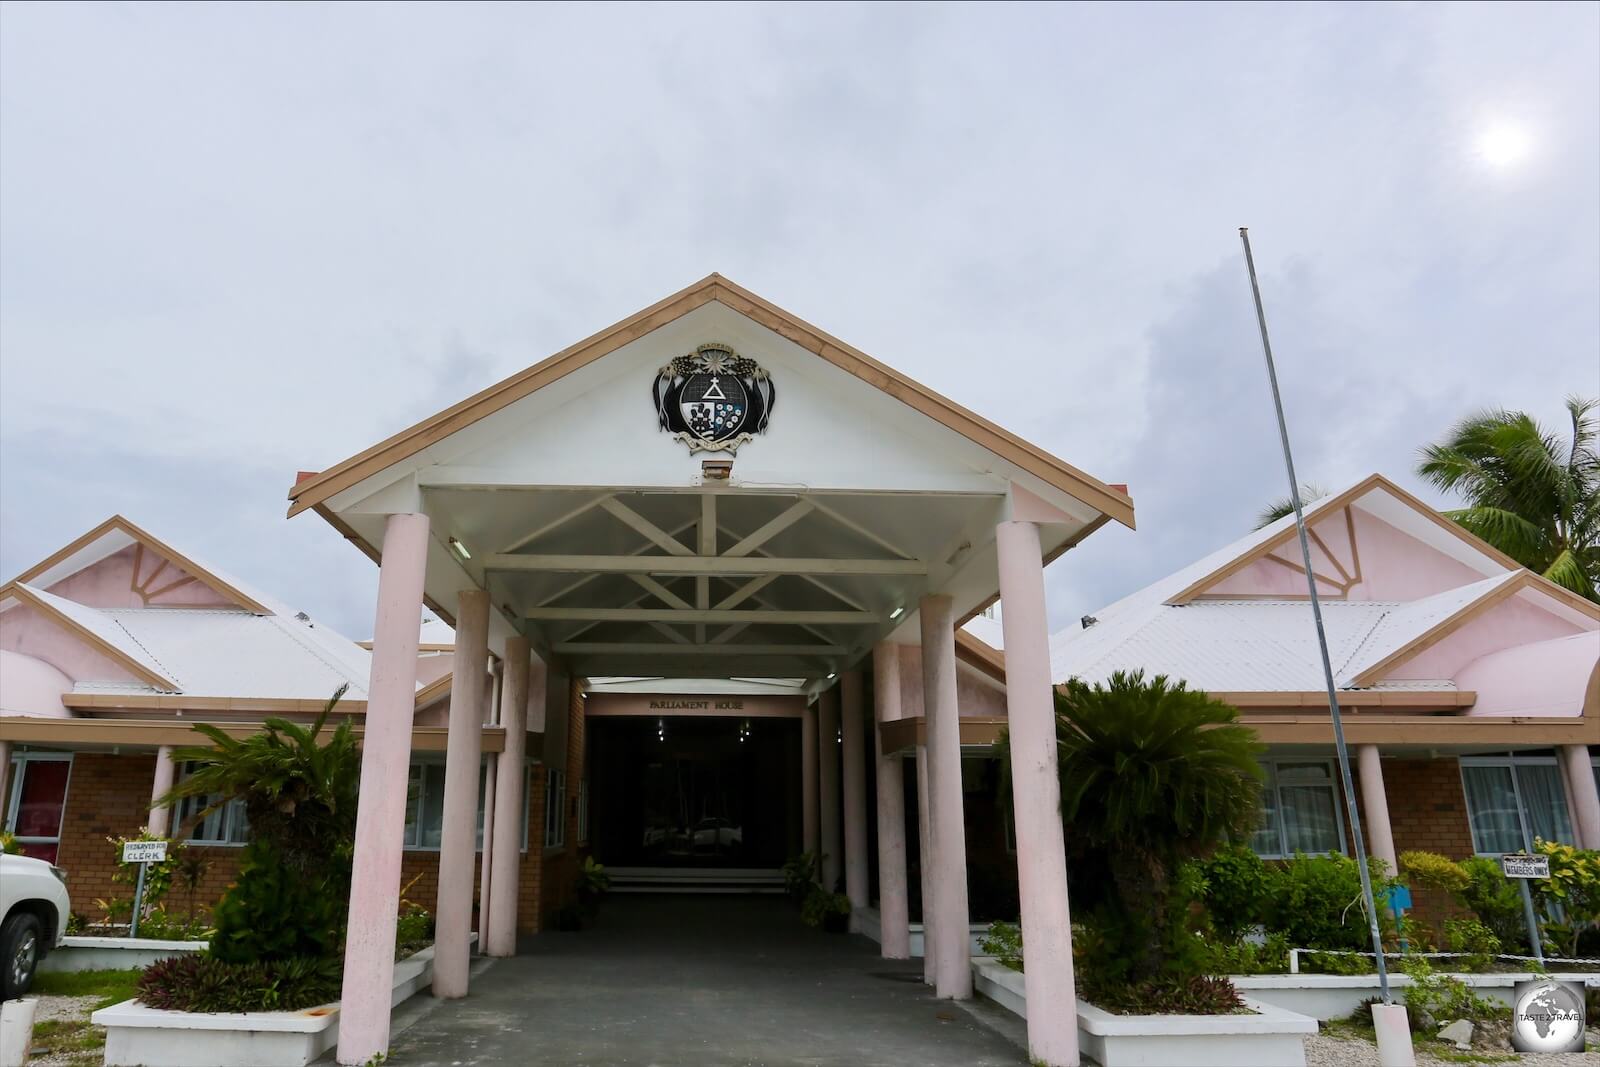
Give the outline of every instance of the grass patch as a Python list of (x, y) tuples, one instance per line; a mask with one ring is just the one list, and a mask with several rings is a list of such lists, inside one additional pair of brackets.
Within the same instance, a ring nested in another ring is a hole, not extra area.
[(1460, 1051), (1452, 1043), (1419, 1038), (1415, 1043), (1417, 1050), (1445, 1062), (1467, 1064), (1487, 1064), (1519, 1062), (1519, 1057), (1513, 1053), (1500, 1053), (1481, 1051)]
[(31, 993), (40, 996), (95, 996), (101, 998), (93, 1007), (96, 1009), (136, 997), (136, 983), (142, 971), (138, 969), (123, 970), (111, 970), (41, 973), (35, 976)]
[(55, 1019), (35, 1024), (33, 1040), (34, 1047), (52, 1054), (62, 1054), (73, 1067), (96, 1067), (104, 1061), (105, 1029), (91, 1025), (86, 1019)]

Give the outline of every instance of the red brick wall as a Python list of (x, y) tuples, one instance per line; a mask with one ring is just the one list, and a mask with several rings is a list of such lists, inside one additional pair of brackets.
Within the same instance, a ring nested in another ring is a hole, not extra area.
[[(93, 903), (97, 899), (132, 898), (134, 888), (111, 880), (118, 868), (116, 850), (107, 837), (135, 835), (145, 822), (155, 769), (154, 754), (75, 753), (63, 817), (58, 865), (67, 871), (72, 909), (91, 922), (101, 920), (105, 913)], [(543, 814), (543, 774), (536, 768), (529, 823), (531, 849), (522, 857), (519, 930), (532, 934), (540, 928), (540, 909), (530, 902), (539, 900)], [(228, 846), (188, 846), (190, 854), (204, 856), (210, 865), (192, 898), (196, 915), (205, 915), (237, 876), (241, 848)], [(401, 883), (405, 898), (434, 912), (437, 900), (439, 853), (409, 850), (403, 855)], [(187, 915), (191, 903), (189, 891), (176, 883), (167, 898), (168, 909)], [(481, 854), (475, 854), (474, 893), (474, 930), (478, 885), (481, 878)]]
[[(566, 774), (565, 793), (565, 843), (561, 851), (553, 851), (543, 857), (544, 882), (540, 899), (545, 925), (554, 926), (554, 914), (571, 901), (577, 871), (589, 849), (586, 842), (577, 841), (577, 804), (580, 784), (586, 764), (585, 745), (585, 716), (581, 685), (575, 679), (568, 687), (568, 710), (567, 746), (563, 765)], [(542, 818), (538, 825), (538, 843), (542, 851), (543, 823)], [(544, 794), (542, 766), (539, 772), (541, 807)]]

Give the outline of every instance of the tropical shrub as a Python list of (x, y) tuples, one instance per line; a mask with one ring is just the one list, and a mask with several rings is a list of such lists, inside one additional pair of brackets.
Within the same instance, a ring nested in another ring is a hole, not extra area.
[(1271, 933), (1261, 942), (1223, 938), (1213, 939), (1202, 938), (1207, 956), (1204, 971), (1209, 974), (1228, 975), (1277, 974), (1288, 971), (1289, 945), (1282, 933)]
[(0, 829), (0, 854), (21, 854), (21, 848), (12, 832)]
[(337, 1000), (340, 993), (340, 972), (336, 959), (299, 958), (250, 963), (228, 962), (201, 952), (160, 960), (145, 969), (137, 982), (138, 999), (151, 1008), (192, 1012), (238, 1012), (272, 1010), (295, 1011)]
[(1447, 951), (1464, 954), (1457, 960), (1461, 969), (1472, 971), (1486, 971), (1502, 951), (1501, 939), (1478, 918), (1448, 918), (1444, 924), (1445, 943)]
[(208, 940), (212, 932), (207, 923), (182, 916), (163, 909), (150, 910), (140, 921), (139, 932), (141, 937), (164, 940), (187, 941)]
[(1412, 979), (1412, 984), (1402, 993), (1412, 1030), (1431, 1034), (1441, 1025), (1457, 1019), (1483, 1022), (1508, 1017), (1510, 1008), (1499, 1001), (1479, 996), (1474, 988), (1459, 978), (1436, 972), (1425, 957), (1407, 956), (1402, 964), (1402, 971)]
[(575, 892), (580, 901), (592, 908), (610, 888), (611, 878), (605, 867), (591, 856), (585, 856), (584, 862), (577, 872), (575, 880)]
[(192, 772), (159, 802), (168, 805), (191, 795), (212, 797), (211, 806), (195, 815), (197, 819), (236, 799), (243, 801), (252, 839), (242, 852), (239, 874), (212, 914), (216, 929), (208, 951), (217, 960), (240, 964), (306, 958), (337, 961), (344, 935), (359, 785), (360, 757), (348, 718), (325, 737), (324, 726), (345, 689), (341, 686), (309, 727), (279, 718), (266, 719), (262, 731), (240, 740), (207, 723), (195, 726), (213, 745), (178, 749), (173, 759), (191, 764)]
[(1015, 971), (1024, 970), (1022, 936), (1020, 925), (996, 920), (989, 926), (985, 936), (980, 941), (980, 948), (984, 954), (993, 957), (1004, 966)]
[(786, 894), (797, 904), (803, 904), (817, 880), (817, 874), (820, 856), (816, 853), (808, 851), (793, 856), (784, 864), (782, 870)]
[(802, 907), (802, 921), (813, 927), (821, 927), (827, 924), (829, 916), (849, 916), (851, 909), (849, 898), (843, 894), (827, 892), (819, 886), (815, 886), (806, 898)]
[(1525, 916), (1519, 889), (1504, 874), (1498, 861), (1489, 857), (1473, 856), (1459, 862), (1469, 882), (1458, 898), (1458, 902), (1475, 915), (1507, 946), (1516, 946), (1520, 952), (1529, 950)]
[[(1094, 996), (1147, 985), (1158, 978), (1190, 978), (1203, 959), (1185, 922), (1193, 899), (1184, 894), (1204, 881), (1186, 882), (1187, 861), (1210, 854), (1221, 842), (1246, 836), (1260, 820), (1261, 748), (1253, 731), (1238, 723), (1238, 710), (1162, 675), (1149, 679), (1140, 671), (1115, 673), (1108, 683), (1090, 685), (1074, 679), (1055, 693), (1061, 809), (1078, 866), (1092, 875), (1079, 881), (1087, 916), (1103, 947), (1089, 962), (1086, 981)], [(1003, 735), (998, 745), (1002, 759), (1009, 762), (1009, 735)], [(999, 781), (1009, 783), (1011, 776), (1006, 766)]]
[(1297, 854), (1292, 861), (1270, 869), (1267, 880), (1268, 900), (1266, 911), (1268, 928), (1283, 934), (1292, 947), (1343, 950), (1370, 951), (1372, 946), (1369, 927), (1364, 910), (1358, 866), (1355, 860), (1340, 854), (1314, 855)]
[(1096, 1003), (1107, 1010), (1121, 1014), (1164, 1014), (1211, 1015), (1239, 1013), (1246, 1010), (1243, 999), (1227, 977), (1198, 975), (1183, 976), (1169, 975), (1132, 985), (1103, 990), (1097, 994)]
[(434, 934), (434, 919), (428, 909), (412, 902), (403, 902), (397, 916), (396, 927), (396, 957), (400, 958), (411, 954), (431, 942)]
[(1463, 893), (1472, 882), (1463, 865), (1439, 854), (1417, 850), (1402, 852), (1399, 857), (1400, 868), (1412, 884), (1419, 887), (1442, 891), (1457, 896)]
[(186, 846), (180, 841), (169, 841), (165, 859), (159, 862), (141, 864), (122, 861), (123, 847), (128, 841), (157, 841), (168, 840), (163, 835), (155, 833), (148, 827), (141, 827), (137, 834), (131, 837), (109, 836), (105, 839), (113, 847), (117, 868), (111, 877), (114, 882), (136, 887), (139, 879), (140, 868), (144, 867), (144, 887), (142, 903), (145, 914), (140, 920), (142, 928), (146, 916), (161, 904), (172, 884), (174, 875), (180, 864)]
[(1199, 861), (1197, 865), (1204, 881), (1204, 902), (1216, 934), (1226, 938), (1239, 938), (1254, 926), (1263, 924), (1265, 908), (1269, 897), (1269, 880), (1265, 864), (1254, 851), (1244, 845), (1232, 844), (1220, 848), (1208, 858)]
[(1530, 884), (1536, 893), (1543, 919), (1543, 929), (1563, 956), (1577, 956), (1579, 939), (1591, 931), (1600, 929), (1600, 852), (1579, 849), (1569, 845), (1541, 840), (1535, 843), (1535, 851), (1549, 857), (1551, 877), (1547, 880), (1535, 880)]

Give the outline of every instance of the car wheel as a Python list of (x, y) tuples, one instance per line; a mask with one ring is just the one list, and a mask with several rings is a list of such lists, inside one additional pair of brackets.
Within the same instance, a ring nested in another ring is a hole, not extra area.
[(39, 961), (43, 940), (43, 927), (37, 916), (27, 913), (13, 915), (0, 929), (0, 999), (13, 999), (23, 996), (30, 989)]

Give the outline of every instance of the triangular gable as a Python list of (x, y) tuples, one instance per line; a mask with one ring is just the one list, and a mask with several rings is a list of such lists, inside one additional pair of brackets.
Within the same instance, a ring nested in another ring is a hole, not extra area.
[[(1376, 500), (1385, 500), (1380, 518), (1387, 522), (1404, 515), (1417, 533), (1428, 537), (1464, 568), (1463, 578), (1473, 572), (1482, 577), (1522, 568), (1517, 562), (1476, 537), (1382, 475), (1374, 474), (1344, 491), (1315, 501), (1305, 508), (1308, 526), (1320, 525), (1318, 520), (1354, 507), (1370, 511)], [(1209, 561), (1209, 567), (1164, 602), (1170, 605), (1181, 605), (1214, 593), (1230, 579), (1256, 564), (1271, 565), (1274, 560), (1295, 578), (1297, 592), (1278, 595), (1304, 596), (1304, 574), (1294, 518), (1290, 514), (1235, 545), (1219, 559)], [(1331, 536), (1313, 540), (1313, 569), (1319, 579), (1319, 595), (1337, 596), (1354, 584), (1352, 567), (1359, 564), (1358, 556), (1329, 532)]]
[[(1528, 643), (1600, 627), (1600, 606), (1549, 582), (1524, 569), (1505, 580), (1490, 580), (1480, 584), (1479, 593), (1375, 661), (1368, 657), (1357, 657), (1364, 662), (1352, 662), (1349, 685), (1366, 688), (1388, 678), (1407, 676), (1403, 669), (1453, 636), (1491, 621), (1495, 614), (1521, 610), (1515, 627)], [(1526, 608), (1534, 606), (1550, 617), (1548, 632), (1536, 632), (1529, 624)], [(1469, 661), (1486, 650), (1475, 650), (1460, 657)], [(1430, 677), (1445, 674), (1440, 667), (1429, 667)]]
[(94, 652), (109, 659), (145, 683), (161, 690), (180, 693), (181, 688), (161, 664), (156, 661), (113, 621), (98, 611), (17, 582), (12, 582), (0, 587), (0, 604), (8, 601), (31, 608), (47, 620), (85, 644)]
[(319, 474), (300, 479), (291, 489), (289, 515), (322, 505), (333, 496), (393, 466), (486, 417), (711, 302), (717, 302), (941, 424), (1046, 484), (1131, 527), (1134, 523), (1132, 504), (1126, 493), (1110, 487), (726, 279), (714, 273), (691, 286)]
[[(200, 563), (117, 514), (15, 577), (13, 582), (47, 590), (56, 588), (78, 575), (132, 547), (130, 594), (152, 606), (166, 595), (181, 591), (185, 586), (198, 585), (212, 591), (222, 603), (261, 615), (279, 614), (260, 595), (247, 592), (237, 582)], [(210, 606), (196, 603), (192, 596), (181, 596), (184, 606)]]

